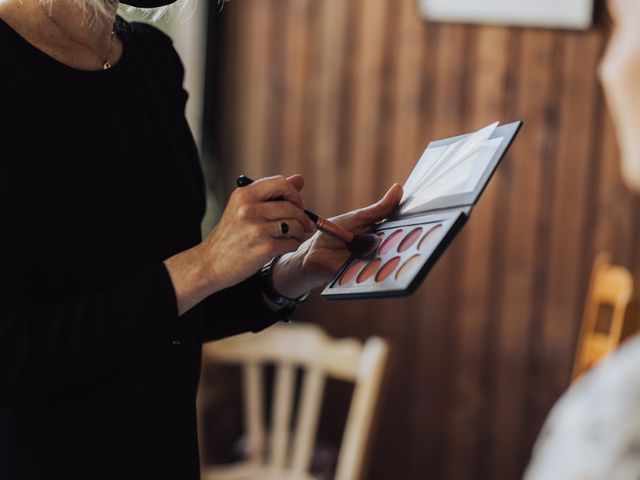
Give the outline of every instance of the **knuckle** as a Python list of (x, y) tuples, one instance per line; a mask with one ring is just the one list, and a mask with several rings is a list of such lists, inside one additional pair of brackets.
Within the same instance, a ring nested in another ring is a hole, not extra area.
[(242, 220), (246, 220), (251, 219), (254, 213), (254, 207), (250, 205), (244, 204), (237, 208), (237, 217)]
[(274, 218), (291, 218), (291, 205), (287, 202), (278, 202), (278, 204), (273, 206), (272, 214), (274, 214)]
[(267, 218), (280, 218), (285, 216), (287, 211), (287, 206), (282, 202), (268, 202), (265, 207), (268, 211)]
[(249, 186), (241, 188), (236, 188), (232, 193), (230, 198), (230, 202), (234, 202), (237, 204), (242, 204), (247, 203), (249, 197), (248, 190), (251, 187)]
[(372, 221), (375, 217), (375, 213), (371, 209), (367, 208), (365, 208), (354, 212), (354, 217), (359, 219), (364, 222), (368, 222)]
[(289, 190), (293, 189), (293, 187), (283, 175), (279, 175), (275, 178), (277, 178), (278, 188), (280, 189), (288, 192)]

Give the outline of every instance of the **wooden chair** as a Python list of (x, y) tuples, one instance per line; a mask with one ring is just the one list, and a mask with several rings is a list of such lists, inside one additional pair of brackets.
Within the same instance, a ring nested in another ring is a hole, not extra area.
[[(633, 277), (625, 267), (610, 265), (610, 254), (602, 253), (596, 259), (594, 263), (575, 359), (572, 377), (573, 381), (583, 373), (591, 368), (604, 357), (615, 350), (623, 339), (623, 330), (625, 326), (626, 314), (631, 302), (633, 293)], [(605, 318), (606, 309), (610, 312), (609, 319)]]
[[(205, 345), (204, 362), (240, 363), (243, 369), (245, 420), (249, 445), (249, 458), (242, 463), (203, 469), (202, 479), (207, 480), (239, 480), (243, 479), (278, 480), (313, 480), (310, 468), (325, 382), (329, 377), (356, 383), (355, 384), (336, 468), (335, 480), (356, 480), (360, 478), (367, 444), (389, 347), (381, 338), (370, 338), (364, 344), (354, 339), (330, 339), (319, 327), (309, 324), (279, 324), (258, 335), (248, 334)], [(269, 365), (275, 365), (274, 391), (271, 412), (271, 431), (267, 433), (263, 416), (265, 401), (264, 368)], [(292, 440), (290, 434), (295, 392), (296, 373), (299, 368), (304, 372), (301, 382), (300, 397)]]

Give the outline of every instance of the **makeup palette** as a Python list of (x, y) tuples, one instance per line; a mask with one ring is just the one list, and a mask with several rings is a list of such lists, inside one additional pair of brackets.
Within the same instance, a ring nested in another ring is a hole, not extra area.
[(473, 208), (500, 162), (520, 129), (522, 122), (515, 122), (501, 126), (495, 123), (473, 133), (430, 143), (406, 182), (404, 186), (404, 197), (393, 216), (375, 225), (371, 233), (381, 236), (382, 240), (374, 255), (365, 259), (353, 257), (347, 261), (323, 291), (322, 296), (328, 300), (405, 296), (411, 294), (419, 285), (467, 221)]

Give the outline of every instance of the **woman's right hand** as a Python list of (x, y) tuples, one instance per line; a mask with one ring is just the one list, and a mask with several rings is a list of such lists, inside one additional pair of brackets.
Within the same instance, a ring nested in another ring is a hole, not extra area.
[[(304, 185), (303, 177), (299, 174), (288, 178), (277, 176), (260, 179), (247, 186), (234, 190), (220, 220), (214, 229), (203, 242), (202, 246), (210, 271), (211, 278), (224, 288), (237, 284), (255, 273), (273, 257), (297, 250), (300, 244), (315, 231), (315, 226), (304, 212), (304, 205), (300, 192)], [(287, 223), (289, 230), (285, 236), (280, 233), (280, 225), (283, 221)]]
[[(315, 231), (315, 226), (303, 211), (304, 207), (300, 192), (305, 184), (301, 174), (286, 178), (282, 176), (264, 178), (234, 191), (217, 225), (204, 241), (195, 247), (171, 257), (164, 262), (172, 281), (176, 294), (179, 316), (210, 295), (239, 283), (254, 274), (273, 257), (297, 250), (300, 244)], [(290, 229), (286, 235), (280, 234), (280, 225), (284, 221)]]

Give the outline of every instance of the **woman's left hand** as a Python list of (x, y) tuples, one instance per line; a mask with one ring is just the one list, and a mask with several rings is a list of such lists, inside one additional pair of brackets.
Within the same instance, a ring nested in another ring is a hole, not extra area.
[[(296, 298), (313, 289), (321, 286), (330, 280), (344, 263), (350, 254), (343, 242), (325, 233), (318, 231), (310, 239), (303, 243), (297, 251), (280, 258), (274, 269), (273, 278), (274, 286), (277, 291), (288, 298)], [(354, 233), (367, 233), (373, 224), (387, 217), (395, 210), (402, 198), (403, 192), (401, 185), (394, 184), (379, 201), (367, 207), (329, 219)]]

